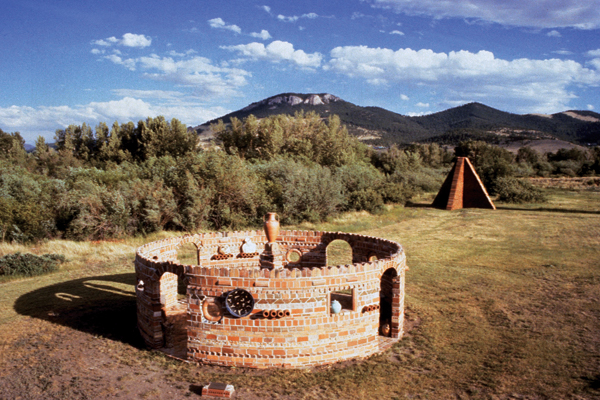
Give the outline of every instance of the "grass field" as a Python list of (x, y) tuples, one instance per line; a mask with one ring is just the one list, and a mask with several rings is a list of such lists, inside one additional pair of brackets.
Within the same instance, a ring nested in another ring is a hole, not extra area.
[(497, 205), (497, 211), (471, 209), (448, 212), (425, 207), (433, 198), (425, 196), (406, 207), (391, 207), (381, 214), (352, 213), (325, 224), (304, 224), (292, 228), (357, 232), (391, 239), (403, 244), (408, 260), (406, 298), (408, 334), (389, 351), (368, 359), (309, 370), (251, 370), (191, 365), (172, 360), (158, 352), (145, 349), (136, 331), (133, 261), (135, 247), (168, 234), (117, 242), (82, 243), (53, 241), (30, 247), (0, 244), (0, 256), (14, 251), (65, 254), (68, 259), (59, 272), (36, 278), (0, 281), (0, 398), (179, 398), (198, 397), (199, 388), (210, 381), (234, 383), (239, 398), (343, 399), (600, 399), (600, 191), (545, 189), (550, 202), (539, 205)]

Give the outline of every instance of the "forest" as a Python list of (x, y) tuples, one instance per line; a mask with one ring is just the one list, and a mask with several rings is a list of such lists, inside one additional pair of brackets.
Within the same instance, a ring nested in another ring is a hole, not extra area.
[(523, 148), (515, 155), (499, 147), (479, 141), (469, 140), (459, 143), (452, 153), (435, 143), (412, 144), (402, 148), (394, 146), (385, 151), (375, 151), (349, 134), (336, 115), (325, 120), (315, 113), (299, 112), (295, 116), (275, 115), (259, 120), (251, 115), (242, 120), (234, 118), (226, 125), (220, 122), (212, 126), (218, 140), (208, 149), (199, 148), (197, 135), (176, 119), (168, 120), (161, 116), (133, 123), (107, 125), (103, 122), (93, 129), (87, 124), (69, 126), (55, 132), (55, 143), (51, 146), (40, 136), (33, 151), (26, 152), (21, 134), (0, 132), (0, 241), (25, 242), (54, 238), (95, 240), (147, 234), (162, 230), (177, 230), (191, 233), (209, 229), (232, 230), (259, 226), (265, 213), (271, 211), (279, 213), (283, 223), (319, 222), (348, 210), (380, 212), (386, 203), (404, 203), (420, 192), (437, 192), (456, 156), (469, 156), (490, 193), (507, 202), (528, 202), (543, 201), (543, 194), (522, 178), (534, 176), (593, 176), (600, 173), (600, 148), (560, 150), (556, 153), (540, 154), (529, 148)]

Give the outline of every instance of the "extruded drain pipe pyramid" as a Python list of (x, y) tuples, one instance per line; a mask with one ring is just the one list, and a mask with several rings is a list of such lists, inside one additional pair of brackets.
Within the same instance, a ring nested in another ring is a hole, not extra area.
[(432, 207), (450, 210), (465, 208), (475, 208), (496, 209), (484, 186), (472, 165), (467, 157), (458, 157), (454, 166), (447, 177), (433, 202)]

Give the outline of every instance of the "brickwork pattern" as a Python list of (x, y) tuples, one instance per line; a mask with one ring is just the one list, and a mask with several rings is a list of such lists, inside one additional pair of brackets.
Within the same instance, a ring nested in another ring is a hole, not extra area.
[[(283, 253), (292, 251), (301, 253), (299, 260), (284, 265), (281, 269), (265, 268), (259, 261), (267, 240), (263, 231), (244, 231), (200, 234), (162, 240), (144, 245), (137, 250), (135, 262), (137, 281), (137, 306), (139, 331), (148, 345), (157, 348), (165, 345), (164, 318), (165, 310), (177, 302), (177, 280), (182, 278), (187, 288), (187, 360), (220, 365), (263, 368), (272, 367), (286, 367), (301, 368), (368, 356), (385, 350), (402, 337), (404, 314), (404, 287), (406, 260), (402, 247), (397, 242), (366, 236), (339, 232), (281, 231), (276, 242)], [(256, 302), (250, 316), (237, 318), (225, 311), (222, 317), (209, 319), (203, 313), (203, 303), (209, 299), (222, 299), (228, 292), (239, 288), (248, 291)], [(352, 249), (353, 265), (327, 266), (327, 245), (335, 239), (346, 240)], [(199, 265), (182, 265), (177, 263), (177, 248), (186, 243), (195, 243), (199, 253)], [(339, 314), (332, 314), (330, 307), (333, 292), (345, 291), (351, 298)], [(257, 253), (249, 257), (238, 257), (244, 238), (250, 238), (257, 246)], [(220, 245), (233, 249), (234, 256), (226, 260), (213, 259)], [(391, 324), (391, 337), (380, 335), (380, 326), (386, 319)], [(265, 310), (279, 312), (280, 318), (266, 317)]]

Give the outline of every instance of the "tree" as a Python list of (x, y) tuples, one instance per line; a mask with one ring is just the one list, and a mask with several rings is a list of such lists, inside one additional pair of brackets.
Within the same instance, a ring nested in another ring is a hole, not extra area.
[(137, 148), (134, 157), (140, 160), (146, 160), (152, 157), (160, 157), (168, 155), (175, 157), (181, 157), (197, 150), (198, 140), (197, 134), (193, 131), (188, 131), (186, 126), (176, 119), (172, 119), (169, 123), (162, 115), (155, 118), (147, 118), (146, 121), (139, 121), (134, 137), (138, 140)]
[(514, 170), (512, 164), (514, 156), (508, 150), (479, 141), (468, 141), (459, 143), (455, 148), (455, 155), (458, 157), (468, 157), (482, 180), (487, 190), (491, 194), (496, 194), (496, 185), (499, 178), (508, 177), (514, 175)]
[(346, 127), (342, 126), (339, 117), (331, 116), (325, 123), (318, 114), (312, 112), (308, 113), (300, 112), (291, 117), (286, 115), (277, 115), (268, 117), (259, 121), (252, 114), (242, 121), (232, 117), (230, 127), (225, 126), (221, 120), (211, 127), (227, 153), (236, 154), (247, 160), (272, 160), (278, 155), (284, 154), (297, 160), (312, 161), (324, 166), (337, 167), (355, 162), (367, 160), (368, 148), (348, 133)]

